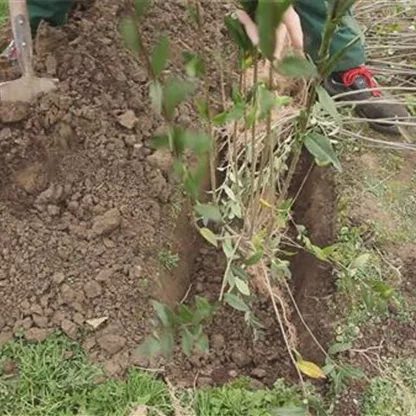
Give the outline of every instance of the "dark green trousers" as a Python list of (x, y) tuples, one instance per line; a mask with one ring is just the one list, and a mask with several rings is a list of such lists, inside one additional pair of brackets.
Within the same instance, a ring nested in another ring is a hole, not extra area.
[(28, 0), (28, 8), (31, 26), (33, 32), (35, 32), (41, 21), (44, 20), (50, 24), (54, 26), (58, 26), (64, 24), (66, 20), (68, 13), (71, 9), (74, 3), (74, 0)]
[[(305, 47), (308, 54), (316, 61), (318, 57), (318, 54), (321, 42), (321, 37), (327, 16), (327, 3), (323, 0), (296, 0), (296, 10), (300, 17), (305, 39)], [(360, 35), (357, 24), (354, 19), (351, 10), (344, 18), (344, 23), (337, 31), (332, 41), (331, 48), (331, 53), (343, 50), (348, 44), (356, 39)], [(343, 57), (337, 64), (335, 71), (344, 71), (364, 64), (366, 59), (364, 46), (360, 40), (347, 48)], [(330, 4), (334, 0), (329, 0)]]

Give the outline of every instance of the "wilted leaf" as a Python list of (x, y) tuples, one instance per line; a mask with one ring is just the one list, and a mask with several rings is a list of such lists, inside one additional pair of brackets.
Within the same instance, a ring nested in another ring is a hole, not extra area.
[(210, 243), (214, 246), (217, 247), (218, 247), (217, 239), (215, 235), (210, 229), (206, 228), (201, 228), (200, 231), (201, 235)]
[(222, 218), (221, 213), (217, 205), (212, 204), (197, 204), (194, 209), (195, 209), (196, 214), (206, 219), (216, 222), (222, 222)]
[(154, 74), (156, 78), (161, 74), (166, 67), (169, 56), (169, 39), (166, 37), (162, 37), (159, 42), (154, 49), (151, 56), (151, 64)]
[(248, 284), (243, 280), (237, 277), (235, 279), (235, 284), (239, 292), (246, 296), (249, 296), (250, 294), (250, 290)]
[(87, 320), (86, 323), (94, 329), (96, 329), (105, 322), (109, 319), (107, 315), (106, 317), (96, 318)]
[(235, 309), (243, 312), (247, 312), (249, 311), (249, 307), (248, 306), (242, 299), (235, 295), (231, 293), (227, 293), (224, 297), (226, 303), (228, 304)]
[(195, 91), (195, 86), (189, 82), (184, 81), (177, 79), (171, 79), (165, 84), (163, 91), (163, 105), (165, 110), (165, 114), (168, 120), (173, 120), (174, 112), (177, 106), (182, 102), (191, 94)]
[(161, 114), (163, 102), (163, 90), (161, 85), (158, 81), (154, 81), (150, 84), (149, 93), (152, 105), (157, 114)]
[(322, 86), (318, 86), (316, 89), (318, 95), (319, 101), (322, 107), (338, 124), (342, 124), (342, 120), (340, 115), (336, 107), (335, 102), (331, 96), (328, 93)]
[(353, 260), (350, 265), (350, 269), (355, 270), (362, 270), (367, 264), (371, 257), (369, 253), (364, 253)]
[(350, 350), (352, 348), (352, 344), (350, 343), (336, 343), (329, 348), (328, 353), (331, 355), (333, 355)]
[(340, 173), (342, 170), (341, 165), (336, 155), (331, 143), (328, 138), (320, 134), (313, 132), (308, 134), (305, 140), (305, 145), (309, 152), (314, 156), (316, 163), (320, 166), (326, 166), (332, 164)]
[(130, 18), (123, 20), (120, 30), (122, 37), (124, 40), (128, 49), (137, 54), (139, 54), (140, 50), (140, 41), (135, 21)]
[(267, 208), (273, 208), (273, 207), (269, 202), (262, 198), (261, 197), (259, 201), (261, 205)]
[(322, 369), (312, 362), (301, 360), (297, 362), (297, 366), (300, 371), (307, 376), (314, 379), (324, 379), (327, 377), (326, 376), (322, 370)]
[(305, 59), (293, 56), (289, 56), (282, 59), (275, 67), (278, 73), (286, 77), (295, 78), (311, 78), (317, 76), (317, 70), (315, 66), (309, 61)]

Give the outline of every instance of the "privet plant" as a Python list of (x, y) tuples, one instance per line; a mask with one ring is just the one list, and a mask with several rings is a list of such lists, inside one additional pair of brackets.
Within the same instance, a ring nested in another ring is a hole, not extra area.
[[(292, 0), (259, 0), (257, 16), (260, 38), (259, 50), (253, 46), (239, 22), (231, 16), (226, 17), (225, 24), (238, 49), (239, 80), (233, 89), (231, 105), (219, 114), (212, 114), (207, 67), (208, 59), (200, 43), (197, 52), (184, 54), (186, 78), (165, 78), (164, 73), (169, 57), (169, 40), (163, 37), (150, 52), (143, 42), (141, 23), (147, 2), (143, 0), (135, 0), (135, 18), (125, 20), (122, 28), (124, 37), (130, 49), (144, 60), (152, 81), (149, 91), (153, 107), (165, 120), (165, 132), (152, 140), (155, 146), (169, 149), (175, 159), (174, 171), (182, 181), (186, 193), (194, 205), (196, 223), (202, 236), (214, 246), (223, 250), (227, 263), (219, 299), (242, 313), (256, 336), (263, 326), (251, 310), (255, 290), (269, 295), (291, 358), (302, 381), (302, 373), (314, 378), (326, 378), (325, 372), (314, 364), (303, 360), (296, 350), (292, 337), (293, 329), (287, 318), (284, 292), (294, 302), (287, 280), (290, 276), (288, 257), (281, 247), (285, 239), (293, 201), (288, 198), (288, 191), (303, 147), (310, 152), (319, 166), (333, 165), (340, 172), (341, 167), (330, 141), (315, 123), (314, 114), (324, 112), (339, 123), (341, 118), (332, 99), (321, 86), (322, 79), (329, 74), (344, 51), (331, 57), (329, 53), (330, 42), (344, 14), (354, 1), (335, 1), (328, 17), (317, 64), (296, 56), (287, 56), (277, 62), (274, 56), (276, 39), (269, 34), (275, 32)], [(215, 309), (199, 297), (194, 309), (181, 305), (174, 311), (158, 303), (154, 303), (159, 322), (153, 334), (145, 343), (147, 351), (170, 353), (174, 346), (174, 335), (181, 335), (183, 352), (190, 354), (195, 344), (202, 349), (208, 348), (208, 341), (202, 330), (202, 323), (214, 313)], [(301, 108), (292, 106), (290, 97), (278, 95), (272, 85), (276, 73), (304, 79), (307, 84), (307, 90)], [(203, 130), (189, 130), (175, 123), (175, 111), (180, 104), (193, 98), (199, 113)], [(322, 260), (329, 261), (335, 248), (322, 249), (313, 245), (300, 226), (297, 245), (316, 255)], [(197, 31), (202, 39), (203, 23), (201, 16), (201, 6), (198, 0), (189, 0), (188, 7)], [(201, 182), (210, 169), (212, 203), (200, 203)], [(263, 58), (271, 62), (266, 82), (259, 78), (259, 64)], [(339, 370), (331, 356), (327, 354), (314, 338), (327, 357), (326, 374)], [(227, 132), (225, 142), (214, 145), (213, 138), (219, 130)], [(226, 154), (217, 167), (217, 148), (226, 145)], [(223, 173), (224, 180), (218, 187), (216, 183), (217, 169)], [(248, 67), (253, 67), (252, 78), (248, 76)], [(216, 224), (215, 228), (208, 228), (209, 224)]]

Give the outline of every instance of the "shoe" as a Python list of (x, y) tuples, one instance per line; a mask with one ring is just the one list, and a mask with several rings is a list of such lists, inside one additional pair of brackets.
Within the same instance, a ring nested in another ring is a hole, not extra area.
[(13, 41), (11, 41), (9, 45), (3, 51), (0, 55), (0, 59), (1, 58), (12, 63), (15, 63), (17, 60), (17, 50), (15, 46), (15, 42)]
[[(348, 95), (343, 99), (354, 101), (366, 101), (361, 104), (357, 103), (355, 109), (358, 116), (364, 118), (373, 120), (369, 124), (374, 129), (383, 133), (396, 134), (400, 134), (399, 128), (394, 121), (403, 121), (410, 117), (410, 116), (405, 106), (398, 103), (387, 103), (383, 102), (383, 98), (392, 99), (391, 97), (377, 89), (378, 85), (369, 69), (365, 65), (335, 74), (324, 81), (324, 87), (331, 96), (348, 92), (357, 91), (357, 93)], [(383, 119), (383, 123), (378, 123), (377, 120)]]

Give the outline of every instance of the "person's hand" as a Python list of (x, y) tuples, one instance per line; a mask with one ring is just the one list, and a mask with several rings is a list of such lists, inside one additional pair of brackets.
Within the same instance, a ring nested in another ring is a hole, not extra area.
[[(286, 12), (283, 18), (283, 23), (278, 28), (276, 32), (276, 49), (274, 55), (276, 59), (280, 59), (281, 55), (283, 51), (287, 35), (289, 36), (292, 46), (303, 54), (303, 34), (300, 19), (293, 7), (291, 6)], [(259, 46), (259, 33), (256, 25), (244, 10), (237, 10), (237, 17), (244, 27), (247, 34), (254, 46)]]

